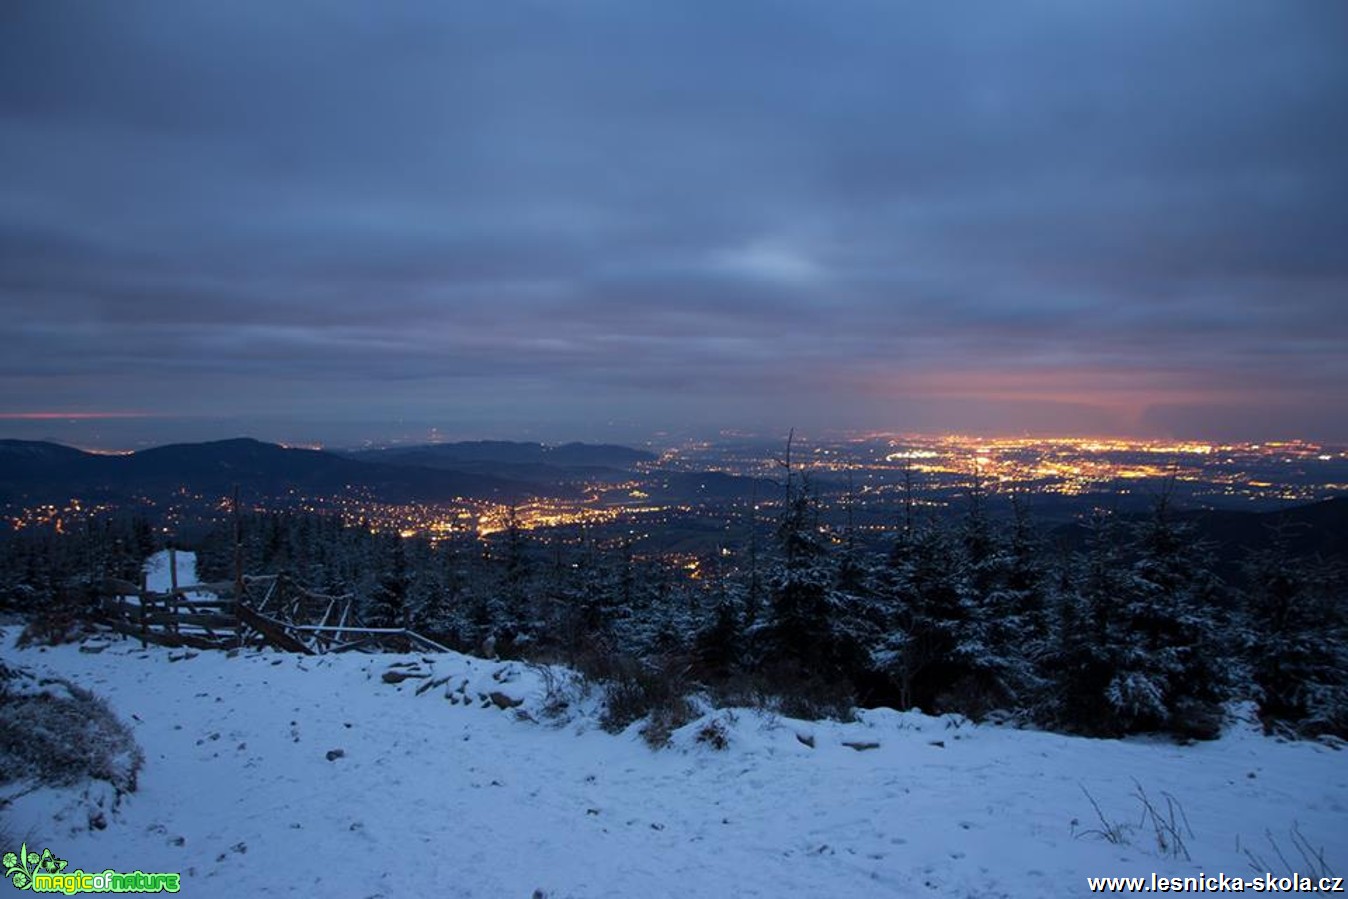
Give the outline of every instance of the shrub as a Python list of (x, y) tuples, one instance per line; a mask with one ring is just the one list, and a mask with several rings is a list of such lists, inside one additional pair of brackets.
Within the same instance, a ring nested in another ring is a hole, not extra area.
[(58, 645), (76, 640), (83, 634), (90, 609), (88, 597), (79, 590), (67, 588), (58, 591), (46, 601), (36, 606), (18, 641), (20, 647), (32, 645)]
[(698, 730), (695, 738), (697, 743), (706, 745), (717, 751), (728, 749), (730, 738), (726, 720), (720, 717), (714, 717), (705, 722)]
[(128, 727), (116, 718), (103, 700), (66, 681), (45, 682), (41, 692), (6, 691), (0, 695), (0, 716), (6, 724), (0, 731), (0, 782), (32, 779), (45, 785), (68, 786), (87, 778), (105, 780), (119, 791), (133, 792), (144, 757)]
[(651, 749), (659, 749), (668, 745), (673, 732), (696, 717), (695, 711), (685, 696), (678, 695), (652, 708), (648, 714), (646, 723), (640, 732), (643, 739)]
[(832, 719), (845, 722), (853, 720), (857, 699), (852, 683), (841, 677), (826, 677), (815, 674), (804, 673), (790, 663), (777, 663), (763, 667), (760, 673), (763, 694), (767, 697), (766, 707), (788, 717), (806, 720)]
[(641, 718), (649, 718), (642, 734), (648, 743), (656, 747), (664, 745), (672, 731), (685, 724), (694, 717), (693, 711), (686, 699), (687, 685), (683, 677), (683, 668), (675, 659), (666, 659), (662, 665), (649, 665), (630, 657), (619, 657), (611, 660), (607, 677), (603, 681), (604, 709), (600, 725), (615, 734)]

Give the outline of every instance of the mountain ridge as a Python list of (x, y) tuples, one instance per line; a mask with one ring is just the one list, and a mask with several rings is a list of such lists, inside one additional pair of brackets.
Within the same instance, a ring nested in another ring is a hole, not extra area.
[(277, 496), (294, 490), (326, 495), (365, 489), (385, 501), (441, 501), (467, 495), (512, 500), (532, 495), (565, 495), (568, 489), (478, 472), (388, 464), (371, 460), (361, 460), (323, 450), (292, 448), (245, 437), (204, 442), (171, 444), (119, 455), (96, 454), (47, 441), (0, 440), (0, 500), (59, 501), (78, 494), (91, 499), (112, 500), (141, 496), (156, 498), (184, 487), (203, 494), (226, 494), (240, 483), (252, 493)]

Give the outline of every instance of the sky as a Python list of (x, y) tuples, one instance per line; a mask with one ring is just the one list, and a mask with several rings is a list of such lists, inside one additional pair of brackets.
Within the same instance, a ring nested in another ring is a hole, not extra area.
[(1348, 5), (1337, 0), (1171, 0), (921, 3), (886, 0), (459, 2), (12, 0), (0, 15), (0, 436), (113, 446), (238, 436), (334, 444), (421, 437), (636, 440), (652, 434), (843, 429), (1001, 434), (1101, 434), (1215, 439), (1348, 438)]

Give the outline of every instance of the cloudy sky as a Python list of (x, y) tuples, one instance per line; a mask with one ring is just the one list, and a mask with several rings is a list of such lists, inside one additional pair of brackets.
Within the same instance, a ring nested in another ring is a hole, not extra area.
[(1216, 438), (1294, 436), (1348, 441), (1348, 5), (1339, 0), (915, 3), (896, 0), (429, 2), (91, 2), (14, 0), (0, 9), (0, 435), (114, 445), (231, 436), (337, 443), (411, 435), (607, 439), (724, 428), (1134, 434)]

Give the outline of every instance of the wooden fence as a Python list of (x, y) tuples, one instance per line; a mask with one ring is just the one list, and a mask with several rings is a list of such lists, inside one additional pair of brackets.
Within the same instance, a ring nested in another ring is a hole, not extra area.
[(249, 646), (270, 646), (283, 651), (307, 654), (353, 651), (448, 651), (445, 647), (407, 628), (367, 628), (356, 616), (353, 596), (329, 596), (308, 589), (283, 574), (253, 577), (243, 576), (235, 581), (178, 586), (175, 582), (168, 592), (153, 592), (131, 582), (109, 579), (100, 587), (94, 618), (98, 624), (147, 644), (208, 649), (225, 649)]
[[(210, 648), (239, 645), (238, 603), (223, 591), (234, 586), (227, 584), (188, 585), (166, 593), (151, 592), (128, 582), (109, 579), (104, 583), (99, 594), (96, 615), (98, 622), (117, 632), (140, 639), (143, 643)], [(205, 592), (210, 598), (197, 595)]]

